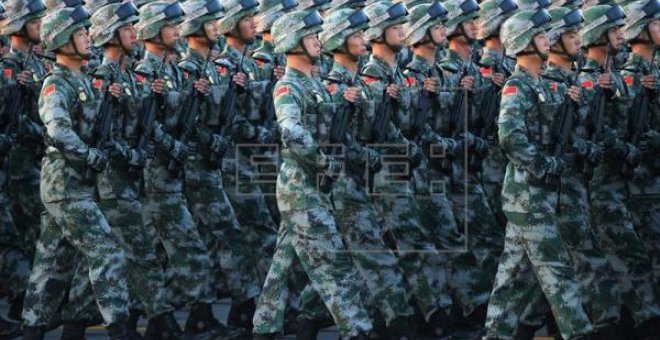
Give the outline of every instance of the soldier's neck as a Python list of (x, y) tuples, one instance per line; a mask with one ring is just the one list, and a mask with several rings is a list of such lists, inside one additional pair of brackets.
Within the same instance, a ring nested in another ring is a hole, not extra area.
[(114, 47), (108, 47), (105, 52), (105, 58), (106, 58), (113, 61), (118, 64), (121, 69), (125, 70), (126, 66), (126, 62), (124, 60), (124, 53), (120, 48)]
[(464, 38), (456, 37), (456, 38), (449, 40), (449, 49), (457, 53), (463, 60), (467, 61), (471, 59), (472, 53), (472, 48), (471, 44), (467, 43)]
[(156, 56), (161, 59), (165, 56), (166, 52), (165, 48), (157, 44), (146, 42), (145, 45), (145, 49), (150, 53)]
[(631, 46), (631, 52), (639, 56), (643, 59), (647, 61), (651, 61), (653, 57), (653, 55), (655, 51), (653, 47), (647, 44), (640, 43), (636, 43)]
[(357, 70), (358, 63), (350, 56), (346, 54), (342, 53), (334, 53), (334, 61), (340, 64), (353, 73), (355, 73)]
[(397, 53), (390, 48), (390, 47), (385, 44), (379, 43), (374, 43), (372, 46), (373, 50), (373, 54), (386, 62), (390, 67), (394, 67), (396, 64), (396, 57)]
[(427, 61), (430, 65), (431, 64), (435, 61), (436, 53), (437, 48), (432, 44), (430, 43), (428, 44), (424, 44), (417, 47), (413, 47), (413, 53)]
[(588, 48), (587, 53), (587, 59), (590, 59), (595, 61), (598, 65), (602, 66), (605, 64), (605, 60), (607, 56), (607, 47), (603, 46), (601, 47), (592, 47)]
[(564, 55), (552, 53), (550, 53), (549, 58), (549, 62), (565, 71), (569, 71), (572, 69), (573, 61), (568, 58)]
[(71, 71), (79, 75), (83, 74), (82, 69), (83, 63), (83, 59), (76, 57), (72, 57), (61, 54), (56, 54), (56, 62), (61, 65), (67, 68)]
[(303, 73), (309, 77), (312, 73), (313, 66), (310, 62), (308, 57), (303, 55), (287, 55), (287, 67), (290, 68), (295, 69)]
[(521, 67), (525, 69), (533, 78), (538, 79), (540, 75), (543, 63), (538, 56), (534, 55), (519, 55), (517, 58), (517, 64)]
[(484, 46), (497, 51), (500, 52), (504, 51), (503, 50), (502, 46), (501, 41), (498, 37), (491, 37), (485, 40), (485, 44)]
[(12, 35), (11, 38), (11, 48), (24, 54), (28, 52), (30, 44), (28, 39), (25, 38), (20, 36)]
[(194, 37), (190, 37), (188, 40), (188, 47), (203, 56), (207, 55), (209, 51), (209, 45), (204, 41), (199, 41), (202, 39), (197, 39)]
[(245, 44), (244, 43), (242, 40), (229, 36), (228, 35), (226, 41), (227, 45), (228, 45), (239, 51), (242, 51)]
[(263, 32), (262, 35), (262, 40), (265, 41), (272, 42), (273, 40), (272, 36), (270, 32)]

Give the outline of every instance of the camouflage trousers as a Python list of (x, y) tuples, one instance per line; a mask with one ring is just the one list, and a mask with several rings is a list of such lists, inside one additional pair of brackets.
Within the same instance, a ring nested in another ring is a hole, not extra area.
[(12, 217), (8, 208), (8, 201), (4, 193), (0, 192), (0, 278), (0, 286), (11, 301), (20, 297), (25, 291), (30, 273), (31, 267), (31, 259), (24, 249), (24, 241), (17, 230)]
[[(333, 212), (338, 229), (351, 257), (360, 275), (360, 286), (365, 288), (366, 305), (370, 312), (377, 310), (382, 314), (387, 325), (397, 319), (413, 315), (413, 309), (408, 303), (403, 276), (398, 266), (398, 260), (394, 253), (385, 245), (382, 235), (382, 230), (378, 221), (375, 210), (368, 196), (364, 187), (351, 177), (344, 176), (334, 183), (333, 194), (336, 208)], [(318, 318), (319, 312), (309, 310), (311, 303), (305, 303), (301, 309), (301, 316), (310, 319)], [(321, 301), (313, 296), (318, 294), (312, 289), (304, 289), (302, 296), (302, 301)], [(317, 302), (315, 305), (322, 308)]]
[(393, 180), (390, 170), (384, 169), (374, 177), (374, 191), (373, 200), (376, 211), (382, 220), (385, 237), (389, 237), (396, 249), (396, 253), (399, 258), (399, 265), (408, 285), (408, 295), (414, 299), (426, 321), (439, 309), (438, 303), (431, 287), (433, 280), (429, 275), (430, 273), (428, 259), (438, 256), (438, 252), (430, 236), (422, 223), (420, 209), (414, 197), (414, 188), (411, 180), (400, 178)]
[(29, 248), (30, 253), (34, 252), (34, 247), (38, 239), (41, 228), (40, 214), (45, 210), (41, 200), (39, 178), (34, 179), (10, 179), (7, 190), (11, 207), (11, 213), (14, 219), (17, 229), (22, 237), (25, 246)]
[[(72, 278), (71, 262), (79, 251), (84, 256), (89, 267), (88, 274), (103, 320), (108, 324), (123, 323), (128, 317), (129, 292), (126, 277), (126, 256), (97, 204), (89, 199), (60, 201), (45, 204), (48, 213), (43, 220), (43, 226), (38, 243), (33, 266), (24, 303), (23, 317), (25, 326), (46, 326), (56, 314), (67, 291)], [(52, 216), (52, 221), (48, 216)]]
[(654, 278), (658, 289), (656, 293), (656, 298), (660, 292), (660, 288), (658, 282), (660, 279), (660, 197), (648, 195), (650, 196), (633, 196), (628, 199), (630, 210), (633, 217), (634, 227), (643, 243), (644, 248), (651, 258)]
[(223, 165), (223, 174), (224, 190), (235, 212), (242, 229), (243, 239), (249, 249), (247, 253), (252, 255), (251, 263), (257, 263), (256, 269), (260, 275), (260, 281), (263, 282), (274, 252), (278, 228), (271, 214), (263, 192), (260, 185), (254, 179), (257, 173), (253, 167), (241, 156), (240, 160), (237, 165), (234, 160), (226, 159)]
[(218, 278), (212, 283), (216, 292), (229, 291), (234, 304), (241, 304), (259, 295), (262, 284), (257, 270), (258, 266), (251, 249), (245, 247), (246, 242), (234, 210), (223, 189), (220, 170), (208, 170), (203, 161), (189, 161), (186, 170), (185, 195), (196, 226), (208, 250), (212, 265), (213, 277)]
[(626, 205), (625, 184), (617, 175), (613, 177), (605, 175), (604, 167), (600, 167), (597, 171), (595, 176), (591, 183), (592, 221), (596, 235), (614, 269), (622, 291), (623, 302), (631, 312), (637, 326), (653, 317), (660, 316), (660, 310), (654, 290), (656, 284), (653, 277), (651, 261), (642, 241), (636, 232), (633, 225), (633, 216)]
[(180, 193), (147, 193), (143, 208), (144, 223), (147, 230), (152, 233), (155, 244), (164, 250), (166, 261), (164, 267), (166, 299), (177, 309), (193, 303), (212, 303), (214, 299), (211, 290), (211, 262), (206, 248), (195, 225), (184, 196)]
[(455, 303), (460, 306), (464, 316), (468, 316), (479, 307), (486, 304), (489, 298), (503, 246), (504, 239), (494, 214), (489, 205), (483, 187), (472, 178), (466, 183), (454, 183), (449, 197), (451, 201), (458, 228), (464, 231), (465, 243), (467, 247), (460, 251), (450, 254), (452, 269), (449, 280), (449, 284), (455, 294)]
[[(325, 207), (319, 206), (304, 210), (286, 210), (281, 212), (282, 220), (278, 235), (276, 250), (259, 299), (253, 321), (255, 334), (276, 333), (282, 331), (283, 327), (288, 293), (289, 278), (294, 261), (299, 260), (313, 287), (317, 291), (339, 328), (342, 337), (349, 338), (361, 332), (369, 332), (372, 326), (362, 302), (359, 286), (359, 274), (340, 237), (333, 217)], [(288, 187), (278, 176), (278, 202), (286, 199)]]
[(563, 339), (573, 339), (590, 334), (593, 328), (583, 308), (579, 285), (574, 279), (574, 274), (568, 253), (559, 235), (553, 216), (536, 217), (531, 214), (507, 213), (508, 224), (506, 230), (505, 244), (488, 307), (486, 326), (488, 337), (502, 339), (513, 339), (518, 323), (518, 318), (535, 294), (539, 285), (547, 298)]
[[(165, 295), (165, 281), (162, 268), (157, 258), (153, 244), (143, 223), (142, 206), (138, 200), (119, 199), (98, 201), (98, 204), (125, 252), (128, 260), (127, 275), (129, 291), (132, 302), (130, 308), (139, 309), (144, 309), (149, 319), (175, 310), (167, 301)], [(84, 321), (88, 319), (89, 310), (94, 309), (92, 288), (87, 275), (87, 262), (82, 258), (69, 292), (69, 301), (62, 309), (62, 319), (66, 322)]]

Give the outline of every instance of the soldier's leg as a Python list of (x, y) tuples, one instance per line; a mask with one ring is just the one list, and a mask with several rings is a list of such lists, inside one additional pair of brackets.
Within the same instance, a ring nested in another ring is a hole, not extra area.
[[(647, 252), (651, 258), (654, 276), (656, 281), (660, 280), (660, 197), (633, 196), (630, 200), (629, 206), (633, 217), (633, 221), (635, 229), (639, 235)], [(656, 294), (660, 292), (659, 290)]]
[(30, 179), (10, 180), (7, 192), (12, 203), (12, 213), (17, 229), (23, 237), (25, 242), (31, 247), (35, 245), (39, 236), (41, 222), (39, 214), (45, 210), (41, 200), (39, 188), (39, 175), (34, 179)]
[(165, 269), (166, 297), (176, 308), (180, 308), (188, 304), (198, 302), (213, 302), (209, 285), (210, 261), (207, 251), (195, 226), (191, 215), (187, 207), (186, 201), (181, 194), (166, 194), (162, 195), (153, 195), (148, 198), (144, 205), (145, 224), (147, 228), (154, 228), (167, 255), (167, 264)]
[(325, 208), (313, 208), (305, 211), (289, 211), (282, 214), (283, 220), (292, 221), (291, 227), (294, 235), (292, 242), (297, 255), (314, 288), (318, 293), (333, 317), (340, 330), (342, 337), (349, 338), (356, 335), (360, 332), (367, 333), (373, 328), (360, 299), (359, 289), (357, 285), (359, 275), (356, 270), (353, 262), (346, 250), (336, 229), (332, 215)]

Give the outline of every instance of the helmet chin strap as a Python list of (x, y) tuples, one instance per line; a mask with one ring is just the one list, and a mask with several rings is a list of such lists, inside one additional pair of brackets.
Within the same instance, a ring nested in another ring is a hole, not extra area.
[(351, 53), (348, 45), (348, 41), (346, 40), (345, 40), (343, 45), (339, 48), (335, 50), (335, 53), (344, 54), (349, 56), (353, 61), (358, 62), (361, 56)]
[(451, 38), (458, 37), (462, 36), (468, 44), (473, 44), (476, 40), (477, 39), (468, 37), (464, 30), (463, 25), (463, 23), (462, 22), (458, 28), (457, 28), (455, 33), (454, 33), (450, 36)]
[(74, 53), (64, 52), (61, 51), (57, 53), (70, 57), (74, 57), (79, 58), (82, 60), (90, 60), (92, 56), (91, 53), (86, 54), (82, 54), (79, 50), (77, 45), (74, 39), (73, 38), (73, 34), (72, 33), (69, 39), (69, 41), (74, 49)]
[(403, 48), (403, 46), (401, 45), (393, 45), (388, 42), (386, 35), (386, 30), (384, 30), (382, 35), (381, 36), (382, 43), (389, 47), (390, 49), (396, 53), (400, 52)]
[(533, 50), (534, 51), (524, 51), (519, 53), (519, 55), (534, 55), (538, 56), (541, 61), (547, 61), (548, 57), (550, 57), (546, 54), (542, 54), (539, 50), (538, 47), (534, 41), (532, 41), (531, 44), (530, 44)]
[(131, 54), (132, 50), (132, 48), (126, 48), (123, 43), (123, 40), (120, 35), (118, 30), (116, 30), (114, 34), (114, 38), (117, 40), (117, 44), (111, 43), (108, 44), (112, 46), (118, 47), (122, 50), (124, 54), (129, 55)]
[(253, 43), (255, 39), (253, 38), (248, 39), (244, 37), (241, 33), (241, 31), (237, 24), (229, 33), (229, 35), (240, 40), (243, 44), (248, 45)]
[(649, 38), (648, 39), (644, 39), (640, 38), (641, 33), (636, 37), (630, 41), (631, 44), (635, 44), (635, 43), (639, 44), (654, 45), (653, 41), (651, 39), (651, 33), (649, 29), (648, 24), (645, 28), (645, 32), (646, 32)]
[(321, 56), (317, 57), (313, 57), (306, 48), (301, 40), (298, 44), (298, 47), (303, 51), (291, 51), (287, 52), (287, 54), (292, 55), (306, 56), (310, 62), (311, 64), (315, 64), (319, 62)]

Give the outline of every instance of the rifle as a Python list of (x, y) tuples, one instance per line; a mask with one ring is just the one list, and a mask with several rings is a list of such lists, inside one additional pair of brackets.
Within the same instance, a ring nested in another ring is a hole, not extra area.
[[(605, 128), (606, 108), (608, 94), (606, 90), (602, 88), (599, 88), (594, 95), (594, 100), (595, 104), (589, 130), (590, 139), (594, 142), (597, 142)], [(606, 49), (606, 54), (604, 68), (604, 72), (611, 72), (610, 44), (609, 43)], [(584, 164), (583, 172), (589, 179), (593, 174), (595, 164), (593, 164), (589, 161)]]
[[(468, 90), (464, 88), (460, 88), (460, 89), (456, 96), (452, 110), (452, 117), (450, 121), (451, 131), (453, 131), (452, 136), (453, 139), (457, 139), (460, 137), (462, 130), (458, 127), (464, 126), (469, 107), (469, 94)], [(451, 169), (451, 162), (449, 158), (445, 157), (442, 164), (442, 169)], [(459, 80), (463, 78), (468, 72), (466, 63), (464, 65)]]
[[(142, 104), (143, 113), (140, 118), (138, 126), (138, 136), (134, 148), (138, 150), (144, 150), (149, 139), (152, 133), (153, 127), (158, 111), (159, 105), (159, 101), (162, 97), (154, 93), (153, 93), (148, 97), (143, 99)], [(152, 76), (154, 80), (159, 78), (164, 71), (166, 61), (168, 54), (167, 52), (163, 55), (161, 66), (159, 71), (153, 70)], [(139, 168), (132, 166), (128, 169), (130, 173), (135, 174), (142, 170)]]
[[(564, 154), (566, 149), (570, 147), (570, 140), (572, 132), (574, 128), (574, 116), (577, 109), (577, 105), (570, 97), (568, 93), (567, 93), (563, 102), (557, 111), (559, 113), (553, 119), (551, 130), (554, 147), (552, 153), (553, 157), (557, 158), (562, 156)], [(559, 197), (561, 193), (561, 176), (551, 175), (546, 177), (545, 181), (548, 185), (557, 187), (557, 209), (559, 209)], [(577, 84), (582, 67), (582, 66), (578, 60), (578, 65), (571, 85)]]
[[(220, 112), (220, 117), (223, 122), (218, 133), (222, 138), (226, 138), (231, 130), (236, 112), (235, 104), (237, 95), (239, 94), (240, 88), (233, 80), (233, 76), (240, 73), (243, 73), (243, 63), (248, 49), (248, 45), (244, 45), (241, 54), (241, 58), (237, 66), (233, 75), (229, 79), (229, 83), (224, 97), (221, 103)], [(220, 164), (220, 156), (214, 153), (211, 153), (209, 161), (213, 164)]]
[(274, 66), (270, 82), (266, 90), (266, 96), (264, 99), (263, 105), (266, 106), (263, 108), (264, 116), (264, 123), (267, 128), (271, 129), (275, 124), (276, 117), (273, 96), (273, 92), (274, 86), (277, 81), (277, 78), (275, 74), (275, 70), (279, 65), (277, 57), (274, 57)]
[[(109, 140), (112, 124), (113, 117), (119, 100), (110, 94), (110, 87), (120, 75), (120, 67), (118, 67), (116, 72), (111, 76), (102, 101), (98, 111), (98, 116), (94, 128), (94, 133), (92, 136), (92, 140), (90, 144), (95, 148), (100, 149), (105, 142)], [(85, 176), (85, 180), (90, 181), (93, 179), (93, 169), (88, 166)], [(120, 55), (119, 59), (120, 63), (123, 56)]]
[[(5, 127), (4, 134), (8, 134), (11, 133), (12, 129), (16, 128), (16, 137), (18, 140), (23, 129), (20, 125), (23, 120), (19, 118), (24, 115), (24, 100), (25, 90), (24, 86), (17, 81), (17, 83), (9, 89), (8, 97), (10, 101), (3, 114), (4, 117), (9, 117), (9, 122)], [(26, 69), (28, 61), (30, 60), (33, 54), (33, 45), (31, 42), (29, 45), (28, 51), (25, 58), (21, 64), (21, 72)]]
[(384, 88), (382, 94), (383, 99), (376, 108), (373, 128), (374, 135), (373, 142), (377, 143), (381, 143), (385, 140), (388, 126), (392, 118), (393, 112), (398, 104), (396, 99), (391, 97), (387, 92), (387, 87), (392, 84), (396, 84), (394, 78), (398, 72), (399, 68), (398, 61), (395, 70), (393, 74), (387, 77), (388, 83)]
[[(414, 138), (415, 143), (419, 144), (421, 140), (421, 135), (425, 125), (427, 121), (428, 112), (430, 108), (430, 103), (431, 93), (423, 87), (418, 95), (417, 108), (413, 122), (412, 127), (412, 133), (415, 137)], [(431, 78), (433, 75), (433, 65), (428, 71), (427, 78)]]
[[(189, 95), (181, 107), (182, 111), (180, 111), (178, 124), (177, 138), (182, 144), (186, 144), (200, 114), (205, 96), (205, 94), (197, 91), (197, 93)], [(199, 76), (196, 80), (200, 80), (204, 75), (207, 67), (211, 58), (212, 49), (209, 48), (204, 63), (199, 71)], [(178, 173), (179, 169), (176, 160), (172, 159), (168, 166), (168, 170), (174, 173)], [(196, 91), (194, 87), (194, 81), (191, 85), (193, 91)]]
[[(343, 105), (334, 113), (331, 124), (329, 136), (329, 142), (332, 144), (339, 144), (348, 145), (348, 139), (346, 136), (351, 119), (354, 115), (356, 107), (357, 106), (353, 103), (345, 101)], [(330, 192), (331, 186), (332, 188), (333, 179), (328, 176), (322, 176), (320, 184), (320, 192)], [(335, 155), (341, 151), (342, 146), (332, 146), (329, 155)], [(348, 85), (352, 87), (356, 80), (358, 74), (357, 71)]]
[[(652, 96), (652, 90), (642, 87), (642, 89), (635, 97), (631, 106), (632, 112), (629, 116), (633, 119), (629, 119), (629, 124), (630, 143), (636, 146), (639, 144), (640, 137), (648, 130), (647, 122), (650, 105), (650, 100)], [(622, 175), (630, 179), (633, 177), (635, 168), (627, 162), (623, 162)], [(651, 65), (651, 69), (655, 64), (655, 58), (656, 54), (654, 51), (650, 65)], [(652, 70), (646, 70), (645, 75), (652, 74)]]

